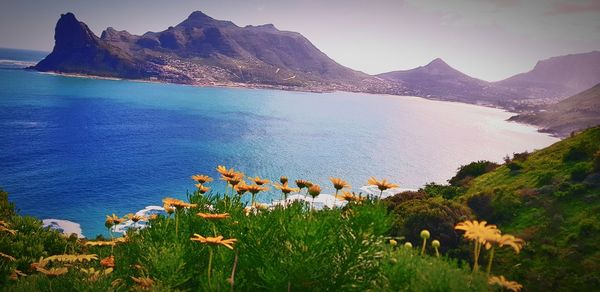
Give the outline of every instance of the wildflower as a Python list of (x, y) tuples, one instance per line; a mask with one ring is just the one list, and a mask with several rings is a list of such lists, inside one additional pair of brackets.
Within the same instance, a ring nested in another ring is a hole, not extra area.
[(280, 179), (280, 183), (284, 185), (287, 185), (288, 181), (288, 178), (285, 176), (281, 176)]
[(69, 254), (63, 254), (59, 255), (55, 255), (47, 257), (48, 258), (43, 258), (42, 261), (47, 262), (66, 262), (70, 263), (77, 262), (81, 262), (88, 261), (97, 260), (98, 258), (96, 254), (81, 254), (77, 255)]
[(437, 258), (438, 257), (440, 256), (439, 251), (439, 249), (441, 245), (439, 241), (440, 240), (433, 240), (431, 244), (434, 248), (436, 253)]
[(411, 242), (405, 242), (404, 247), (407, 248), (411, 248), (412, 250), (413, 246)]
[(111, 256), (105, 258), (100, 261), (100, 263), (103, 267), (108, 268), (114, 268), (115, 266), (114, 256), (111, 255)]
[(474, 261), (473, 270), (477, 272), (479, 268), (478, 264), (478, 260), (481, 250), (481, 246), (486, 243), (486, 238), (491, 238), (496, 234), (500, 234), (500, 232), (495, 225), (487, 225), (487, 221), (481, 221), (474, 220), (470, 221), (466, 221), (458, 223), (455, 227), (456, 230), (461, 230), (465, 231), (464, 237), (475, 242), (474, 251)]
[(150, 220), (156, 220), (158, 217), (158, 215), (156, 214), (151, 214), (149, 217)]
[(198, 242), (203, 244), (214, 245), (221, 245), (233, 250), (233, 244), (238, 240), (233, 238), (231, 239), (223, 239), (223, 236), (211, 237), (204, 237), (198, 234), (194, 234), (194, 235), (190, 240)]
[(38, 266), (35, 269), (39, 272), (45, 275), (50, 277), (54, 277), (62, 275), (67, 273), (68, 272), (68, 268), (64, 267), (56, 268), (45, 269), (44, 267)]
[(340, 178), (335, 178), (331, 177), (330, 180), (336, 190), (336, 195), (338, 191), (343, 189), (345, 188), (349, 188), (350, 186), (348, 183)]
[(251, 198), (251, 205), (255, 204), (254, 203), (255, 198), (256, 194), (262, 191), (266, 191), (270, 189), (266, 186), (258, 185), (259, 184), (255, 184), (253, 185), (247, 185), (246, 187), (247, 191), (251, 193), (252, 197)]
[(336, 195), (336, 198), (350, 202), (360, 202), (364, 200), (365, 198), (358, 196), (352, 192), (344, 191), (343, 190), (342, 195)]
[(306, 180), (296, 180), (295, 182), (300, 191), (305, 188), (307, 188), (308, 189), (311, 185), (312, 187), (312, 183)]
[(164, 198), (163, 201), (164, 205), (172, 207), (175, 207), (176, 209), (191, 208), (196, 208), (197, 206), (197, 204), (193, 204), (187, 203), (183, 201), (177, 199), (171, 198)]
[(485, 249), (490, 250), (488, 258), (488, 263), (486, 272), (488, 276), (490, 275), (495, 253), (495, 245), (502, 247), (506, 245), (512, 247), (517, 255), (521, 249), (525, 242), (521, 239), (509, 234), (502, 235), (498, 232), (499, 233), (495, 233), (487, 234), (484, 239), (485, 241)]
[(198, 175), (200, 174), (191, 176), (192, 179), (200, 184), (205, 184), (205, 183), (213, 181), (214, 180), (210, 177), (206, 175)]
[(235, 170), (232, 168), (228, 170), (225, 166), (219, 165), (216, 170), (224, 177), (233, 178), (236, 174)]
[(108, 268), (102, 271), (98, 270), (95, 270), (93, 267), (88, 269), (82, 268), (79, 270), (85, 274), (89, 275), (89, 280), (92, 281), (96, 281), (101, 276), (107, 275), (113, 272), (113, 268)]
[(270, 181), (267, 179), (262, 179), (258, 176), (254, 177), (256, 178), (249, 177), (249, 179), (257, 185), (261, 186), (269, 183)]
[(197, 213), (197, 216), (207, 220), (224, 219), (230, 218), (230, 214), (228, 213), (217, 214), (205, 213)]
[(1, 252), (0, 253), (0, 257), (2, 257), (8, 260), (9, 261), (14, 261), (17, 259), (12, 256)]
[(511, 281), (507, 280), (504, 276), (493, 276), (488, 279), (488, 284), (491, 285), (498, 285), (502, 287), (512, 291), (517, 292), (521, 290), (523, 286), (517, 282), (515, 281)]
[(201, 193), (199, 194), (204, 194), (210, 190), (210, 187), (207, 187), (201, 184), (196, 184), (196, 188), (197, 187), (199, 192)]
[(281, 190), (282, 193), (286, 195), (287, 195), (292, 192), (299, 192), (299, 190), (300, 189), (296, 188), (289, 187), (287, 183), (283, 183), (285, 184), (274, 184), (274, 187), (277, 189)]
[(153, 286), (155, 281), (148, 277), (131, 277), (132, 280), (137, 284), (143, 288), (149, 288)]
[(236, 185), (243, 181), (243, 175), (240, 175), (236, 173), (234, 176), (230, 177), (223, 176), (221, 179), (225, 181), (230, 185), (235, 188)]
[(248, 185), (244, 182), (246, 181), (241, 180), (238, 184), (234, 186), (234, 189), (239, 196), (241, 196), (248, 191), (247, 187)]
[(85, 242), (85, 245), (90, 246), (112, 246), (116, 245), (116, 242), (114, 241), (89, 241)]
[(429, 231), (424, 229), (424, 230), (421, 231), (420, 236), (423, 240), (422, 248), (421, 253), (421, 255), (424, 255), (426, 246), (427, 239), (431, 238), (430, 237), (430, 233)]
[(174, 207), (168, 204), (163, 204), (163, 207), (166, 213), (170, 215), (170, 214), (174, 213), (175, 209)]
[(16, 233), (16, 231), (12, 229), (9, 228), (9, 224), (7, 222), (0, 220), (0, 231), (10, 233), (11, 235), (15, 235)]
[(308, 188), (308, 192), (311, 197), (315, 198), (321, 193), (321, 189), (320, 186), (315, 184), (316, 185), (313, 185)]
[(389, 242), (391, 246), (397, 246), (398, 242), (396, 240), (392, 239), (390, 239)]
[(137, 223), (139, 221), (145, 220), (147, 219), (143, 216), (135, 214), (133, 214), (129, 213), (131, 214), (126, 215), (127, 218), (135, 223)]
[(399, 187), (398, 186), (398, 185), (390, 183), (385, 179), (378, 181), (375, 177), (371, 177), (368, 181), (368, 185), (372, 185), (377, 186), (377, 187), (380, 191), (379, 199), (380, 197), (380, 200), (383, 192), (384, 191), (393, 188)]
[(106, 216), (105, 225), (107, 228), (111, 228), (113, 225), (117, 225), (122, 223), (126, 220), (125, 218), (121, 218), (117, 216), (113, 213), (112, 215), (108, 216), (108, 215)]

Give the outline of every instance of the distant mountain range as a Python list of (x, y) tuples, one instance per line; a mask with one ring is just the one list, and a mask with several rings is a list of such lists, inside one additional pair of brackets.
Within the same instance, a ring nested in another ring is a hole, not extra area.
[(98, 38), (84, 22), (79, 22), (72, 13), (63, 14), (58, 21), (55, 32), (55, 46), (52, 52), (34, 68), (41, 71), (55, 71), (64, 73), (85, 74), (114, 77), (155, 80), (178, 83), (205, 85), (235, 85), (281, 87), (292, 89), (324, 91), (331, 90), (366, 91), (377, 91), (390, 85), (380, 79), (338, 64), (316, 48), (313, 44), (299, 33), (279, 30), (270, 24), (265, 25), (240, 27), (229, 21), (216, 20), (197, 10), (178, 25), (161, 32), (148, 32), (140, 36), (108, 28)]
[(279, 30), (271, 24), (240, 27), (229, 21), (216, 20), (197, 10), (179, 24), (160, 32), (148, 32), (140, 36), (108, 28), (98, 37), (82, 22), (78, 21), (72, 13), (63, 14), (58, 21), (55, 32), (55, 46), (52, 52), (32, 69), (44, 71), (149, 80), (200, 85), (258, 87), (311, 91), (331, 91), (335, 90), (417, 96), (435, 99), (457, 101), (499, 107), (514, 111), (535, 110), (551, 102), (555, 102), (600, 83), (600, 51), (556, 57), (541, 61), (530, 71), (496, 82), (489, 82), (468, 76), (453, 68), (440, 59), (436, 59), (424, 66), (409, 70), (389, 72), (374, 76), (342, 66), (330, 58), (299, 33)]
[(542, 131), (553, 133), (559, 136), (567, 136), (571, 131), (582, 130), (593, 126), (600, 125), (600, 83), (593, 87), (580, 93), (565, 99), (557, 103), (546, 106), (542, 109), (534, 112), (521, 114), (510, 118), (513, 121), (528, 123), (542, 127)]

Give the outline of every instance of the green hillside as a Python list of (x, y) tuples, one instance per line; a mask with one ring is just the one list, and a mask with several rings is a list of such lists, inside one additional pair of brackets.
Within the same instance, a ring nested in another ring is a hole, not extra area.
[(549, 290), (579, 291), (594, 290), (600, 287), (600, 127), (590, 129), (543, 149), (530, 154), (517, 154), (505, 164), (492, 171), (475, 178), (468, 184), (466, 194), (459, 197), (460, 201), (467, 204), (474, 212), (479, 219), (484, 219), (499, 226), (505, 231), (520, 236), (528, 242), (518, 259), (508, 253), (503, 257), (505, 262), (499, 265), (498, 271), (522, 283), (531, 290)]

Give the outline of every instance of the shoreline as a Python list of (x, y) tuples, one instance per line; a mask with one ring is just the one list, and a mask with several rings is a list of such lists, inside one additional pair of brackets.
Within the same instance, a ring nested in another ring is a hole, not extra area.
[(25, 67), (23, 70), (36, 72), (42, 74), (75, 78), (80, 78), (101, 80), (122, 81), (159, 84), (187, 86), (205, 88), (249, 89), (272, 90), (277, 90), (293, 92), (316, 93), (330, 93), (341, 92), (359, 94), (380, 95), (394, 97), (408, 97), (417, 98), (429, 101), (458, 103), (459, 104), (489, 108), (500, 110), (513, 115), (505, 120), (506, 121), (535, 128), (538, 133), (545, 134), (552, 137), (557, 138), (562, 140), (566, 137), (551, 129), (544, 128), (538, 125), (522, 121), (510, 120), (514, 117), (521, 114), (505, 108), (491, 104), (471, 103), (455, 100), (447, 100), (435, 97), (427, 97), (411, 95), (403, 95), (387, 93), (377, 93), (358, 91), (328, 90), (311, 90), (307, 88), (293, 87), (277, 85), (236, 83), (234, 82), (205, 84), (199, 83), (195, 84), (177, 83), (159, 80), (137, 79), (104, 76), (76, 73), (69, 73), (49, 71), (39, 71), (31, 67)]

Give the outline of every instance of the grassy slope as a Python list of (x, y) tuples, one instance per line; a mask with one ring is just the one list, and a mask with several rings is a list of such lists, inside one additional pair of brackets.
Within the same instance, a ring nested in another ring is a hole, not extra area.
[[(600, 282), (600, 190), (597, 184), (593, 186), (573, 180), (570, 174), (577, 168), (587, 169), (592, 172), (593, 154), (600, 150), (600, 128), (596, 127), (588, 130), (531, 154), (520, 164), (523, 168), (517, 171), (512, 171), (505, 165), (475, 179), (462, 199), (466, 201), (481, 194), (491, 194), (493, 210), (501, 214), (479, 214), (502, 227), (503, 231), (524, 237), (529, 243), (518, 261), (522, 264), (516, 264), (517, 259), (505, 254), (505, 263), (498, 266), (504, 268), (504, 273), (524, 282), (531, 290), (571, 290), (577, 288), (597, 288)], [(582, 159), (568, 160), (563, 159), (570, 149), (584, 145), (589, 154)]]

